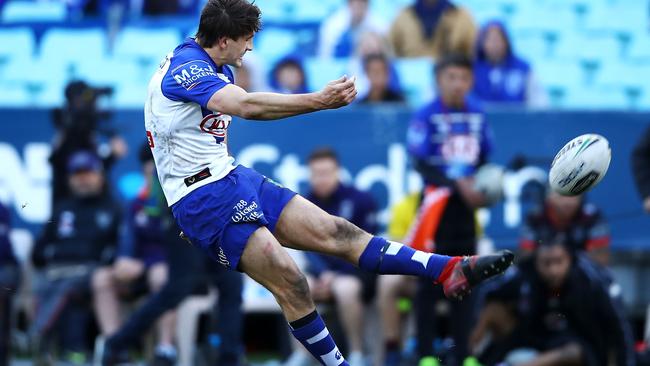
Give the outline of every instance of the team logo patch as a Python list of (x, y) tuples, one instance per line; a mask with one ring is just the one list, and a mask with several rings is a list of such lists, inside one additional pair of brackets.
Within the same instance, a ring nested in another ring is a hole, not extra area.
[(184, 64), (177, 67), (170, 72), (175, 81), (185, 89), (190, 90), (196, 86), (201, 80), (205, 78), (209, 79), (218, 77), (216, 71), (211, 64), (203, 60), (196, 60)]
[(231, 116), (218, 113), (216, 114), (210, 114), (203, 118), (200, 124), (200, 129), (204, 132), (212, 135), (223, 140), (226, 136), (226, 132), (232, 120)]

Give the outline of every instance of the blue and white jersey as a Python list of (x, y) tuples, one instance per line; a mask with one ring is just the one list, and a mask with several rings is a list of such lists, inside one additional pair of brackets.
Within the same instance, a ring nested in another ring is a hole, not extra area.
[(213, 94), (227, 85), (234, 83), (233, 73), (228, 66), (217, 66), (205, 51), (192, 38), (188, 38), (165, 58), (150, 82), (148, 88), (148, 95), (145, 105), (145, 126), (148, 140), (153, 153), (158, 174), (167, 201), (170, 206), (195, 189), (222, 178), (234, 168), (234, 159), (229, 155), (226, 144), (227, 129), (232, 120), (231, 116), (207, 109), (208, 102)]

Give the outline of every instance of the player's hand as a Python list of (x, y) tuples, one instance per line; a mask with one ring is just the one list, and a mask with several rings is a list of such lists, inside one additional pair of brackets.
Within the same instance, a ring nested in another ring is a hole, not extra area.
[(349, 78), (345, 75), (338, 79), (330, 82), (319, 92), (318, 91), (319, 97), (320, 109), (336, 109), (348, 105), (356, 98), (357, 92), (355, 84), (356, 77)]

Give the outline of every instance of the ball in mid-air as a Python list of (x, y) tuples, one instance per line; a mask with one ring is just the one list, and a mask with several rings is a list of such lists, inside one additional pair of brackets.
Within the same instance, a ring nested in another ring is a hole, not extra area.
[(571, 196), (582, 194), (596, 185), (605, 175), (608, 169), (611, 158), (611, 151), (608, 140), (599, 134), (585, 134), (575, 138), (567, 143), (557, 154), (552, 162), (549, 174), (549, 181), (551, 189), (562, 195)]

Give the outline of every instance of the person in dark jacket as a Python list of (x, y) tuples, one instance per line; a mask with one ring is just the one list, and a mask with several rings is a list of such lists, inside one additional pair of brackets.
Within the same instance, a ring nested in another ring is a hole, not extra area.
[[(348, 362), (353, 366), (364, 365), (363, 346), (363, 316), (364, 298), (371, 297), (375, 277), (359, 270), (350, 264), (340, 259), (319, 254), (306, 252), (308, 281), (313, 298), (318, 302), (335, 302), (338, 315), (348, 341)], [(337, 154), (331, 148), (321, 148), (313, 151), (308, 158), (310, 174), (310, 191), (305, 197), (316, 205), (330, 214), (345, 218), (367, 232), (373, 233), (377, 232), (376, 215), (376, 205), (371, 195), (341, 182), (339, 173), (340, 167)], [(310, 356), (306, 353), (294, 353), (286, 365), (310, 364)]]
[(586, 202), (584, 196), (564, 196), (549, 190), (543, 206), (528, 213), (522, 231), (520, 246), (522, 254), (532, 253), (542, 238), (563, 233), (566, 237), (567, 244), (574, 250), (588, 253), (589, 257), (602, 265), (607, 265), (609, 257), (610, 232), (608, 224), (601, 212), (594, 204)]
[(474, 69), (475, 79), (473, 93), (482, 101), (488, 103), (496, 103), (516, 105), (536, 105), (543, 104), (544, 97), (539, 88), (535, 85), (530, 64), (515, 54), (505, 26), (500, 21), (491, 21), (483, 26), (477, 39)]
[(32, 250), (32, 261), (35, 267), (40, 270), (37, 286), (37, 312), (30, 331), (41, 356), (48, 335), (53, 331), (58, 330), (66, 351), (70, 353), (69, 358), (77, 360), (84, 357), (85, 345), (85, 330), (91, 316), (86, 301), (91, 293), (96, 309), (105, 305), (104, 294), (101, 287), (97, 287), (97, 280), (112, 262), (116, 249), (121, 218), (121, 210), (119, 205), (105, 190), (103, 166), (98, 156), (89, 151), (79, 151), (71, 156), (67, 164), (68, 180), (72, 196), (59, 202), (54, 208), (52, 215)]
[(635, 146), (633, 150), (631, 159), (632, 171), (635, 181), (637, 189), (642, 200), (643, 208), (647, 213), (650, 213), (650, 128), (648, 128)]
[(12, 318), (12, 303), (20, 282), (20, 269), (13, 250), (9, 235), (10, 233), (10, 214), (8, 209), (0, 202), (0, 366), (7, 366), (9, 361)]
[(482, 363), (491, 365), (501, 362), (531, 365), (609, 365), (610, 354), (615, 355), (616, 365), (625, 366), (635, 364), (632, 334), (623, 310), (620, 286), (614, 282), (608, 272), (579, 252), (568, 246), (565, 235), (560, 234), (541, 242), (532, 256), (526, 259), (507, 273), (504, 277), (486, 286), (485, 302), (478, 322), (470, 339), (471, 347)]

